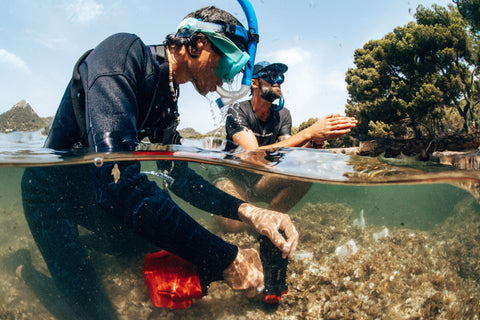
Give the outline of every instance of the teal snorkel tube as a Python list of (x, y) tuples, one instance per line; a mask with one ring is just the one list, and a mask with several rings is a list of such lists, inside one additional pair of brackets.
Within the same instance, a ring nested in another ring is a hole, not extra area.
[(249, 91), (251, 86), (252, 76), (258, 42), (259, 38), (258, 33), (258, 25), (255, 12), (249, 0), (237, 0), (241, 6), (246, 16), (248, 24), (249, 38), (247, 46), (247, 51), (250, 57), (248, 62), (246, 63), (240, 89), (236, 91), (229, 91), (217, 85), (217, 93), (221, 96), (216, 101), (219, 108), (221, 108), (232, 103), (246, 95)]

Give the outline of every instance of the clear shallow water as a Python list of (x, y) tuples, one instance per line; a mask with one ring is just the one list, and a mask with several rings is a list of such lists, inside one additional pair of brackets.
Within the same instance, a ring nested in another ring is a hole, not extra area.
[[(480, 175), (478, 170), (462, 170), (436, 163), (418, 163), (394, 160), (384, 161), (321, 151), (286, 149), (268, 155), (258, 152), (227, 154), (220, 151), (221, 143), (186, 141), (184, 146), (166, 147), (143, 145), (137, 153), (97, 154), (60, 153), (40, 148), (44, 139), (38, 132), (25, 134), (15, 133), (0, 135), (0, 318), (29, 319), (71, 319), (76, 317), (58, 297), (42, 258), (33, 240), (23, 215), (20, 181), (25, 167), (130, 160), (142, 160), (142, 170), (150, 173), (156, 171), (155, 160), (176, 159), (184, 160), (200, 174), (208, 178), (211, 171), (219, 167), (246, 169), (262, 174), (276, 175), (294, 183), (313, 183), (308, 191), (289, 212), (301, 236), (296, 259), (289, 264), (288, 281), (289, 291), (275, 312), (267, 312), (259, 303), (231, 290), (221, 282), (213, 284), (209, 294), (186, 310), (165, 310), (152, 307), (142, 275), (143, 253), (117, 255), (107, 251), (92, 237), (85, 237), (85, 244), (93, 260), (108, 294), (122, 319), (236, 319), (240, 316), (250, 319), (298, 319), (393, 318), (477, 319), (480, 312), (480, 224), (479, 187)], [(175, 201), (207, 228), (225, 239), (242, 247), (257, 247), (255, 236), (248, 230), (235, 234), (223, 232), (210, 214), (198, 210), (173, 195)], [(149, 174), (149, 178), (161, 184), (160, 177)], [(80, 228), (81, 235), (92, 236), (89, 231)], [(262, 207), (267, 203), (257, 202)]]

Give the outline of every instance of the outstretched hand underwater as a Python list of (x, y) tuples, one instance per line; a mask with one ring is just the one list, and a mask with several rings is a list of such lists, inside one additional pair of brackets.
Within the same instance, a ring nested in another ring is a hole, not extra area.
[(257, 207), (245, 202), (239, 207), (238, 211), (240, 219), (251, 227), (260, 234), (268, 237), (276, 247), (282, 251), (282, 258), (293, 258), (293, 257), (298, 241), (299, 235), (289, 216), (283, 213)]
[(235, 290), (243, 290), (248, 297), (253, 297), (264, 288), (264, 277), (261, 259), (258, 250), (251, 248), (249, 249), (239, 249), (237, 256), (233, 262), (223, 273), (224, 279), (231, 288)]

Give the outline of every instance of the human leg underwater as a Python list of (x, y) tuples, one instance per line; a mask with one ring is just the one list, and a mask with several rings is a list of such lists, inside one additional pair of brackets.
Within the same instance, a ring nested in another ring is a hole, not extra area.
[(25, 216), (34, 239), (44, 259), (56, 285), (79, 319), (117, 319), (115, 310), (105, 292), (80, 239), (78, 231), (78, 219), (84, 212), (85, 206), (77, 199), (85, 197), (83, 203), (88, 203), (92, 199), (83, 189), (81, 181), (84, 181), (85, 173), (80, 166), (61, 166), (53, 167), (27, 168), (22, 179), (22, 193)]
[(286, 213), (297, 204), (310, 188), (312, 183), (301, 181), (292, 180), (272, 175), (264, 175), (258, 182), (255, 187), (255, 194), (269, 203), (269, 209)]

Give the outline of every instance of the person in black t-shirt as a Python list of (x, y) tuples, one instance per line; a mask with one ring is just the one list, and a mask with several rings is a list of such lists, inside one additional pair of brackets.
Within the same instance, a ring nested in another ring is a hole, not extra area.
[[(288, 67), (282, 63), (271, 63), (263, 61), (254, 65), (251, 90), (252, 98), (229, 109), (226, 120), (227, 143), (226, 150), (231, 151), (239, 146), (247, 150), (280, 148), (281, 147), (306, 147), (315, 148), (321, 145), (324, 141), (335, 138), (349, 132), (357, 123), (356, 119), (335, 114), (322, 118), (309, 127), (292, 136), (291, 134), (292, 122), (290, 111), (283, 107), (284, 102), (281, 85), (284, 81)], [(272, 175), (262, 175), (234, 169), (227, 169), (228, 172), (213, 174), (214, 182), (216, 186), (238, 198), (250, 201), (263, 201), (269, 203), (269, 209), (283, 212), (287, 212), (300, 200), (310, 187), (310, 183), (301, 182), (283, 179)], [(241, 230), (243, 226), (243, 222), (221, 217), (215, 217), (225, 230), (233, 232)], [(278, 105), (274, 103), (278, 99)]]

